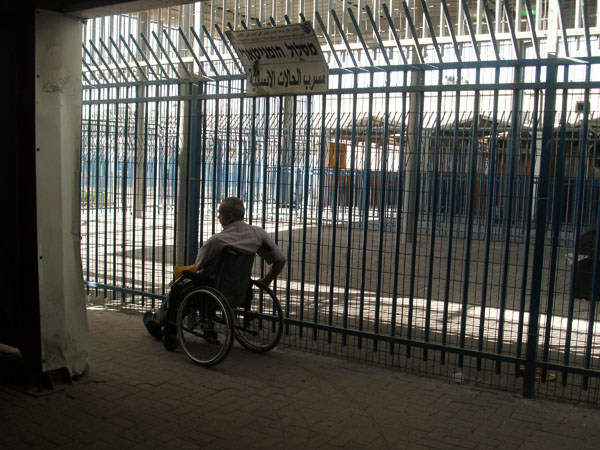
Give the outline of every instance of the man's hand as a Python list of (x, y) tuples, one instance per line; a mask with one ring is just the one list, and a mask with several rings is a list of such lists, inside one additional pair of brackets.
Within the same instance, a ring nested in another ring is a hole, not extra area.
[(257, 280), (256, 281), (265, 285), (269, 286), (273, 280), (277, 277), (282, 270), (286, 263), (286, 259), (285, 258), (272, 264), (270, 269), (268, 273), (264, 277)]

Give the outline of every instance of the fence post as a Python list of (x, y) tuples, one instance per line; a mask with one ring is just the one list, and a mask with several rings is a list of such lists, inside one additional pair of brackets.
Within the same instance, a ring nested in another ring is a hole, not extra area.
[(188, 150), (188, 185), (186, 191), (179, 191), (186, 193), (187, 200), (186, 217), (185, 227), (187, 231), (186, 236), (186, 263), (192, 263), (195, 257), (198, 247), (199, 240), (198, 235), (198, 228), (200, 201), (200, 152), (199, 127), (201, 118), (199, 111), (199, 85), (195, 83), (192, 86), (192, 92), (191, 109), (190, 113), (191, 117), (190, 126), (188, 132), (189, 145)]
[(536, 210), (535, 239), (533, 256), (530, 305), (526, 350), (526, 358), (524, 372), (523, 395), (527, 397), (532, 397), (534, 392), (536, 371), (536, 361), (538, 341), (540, 304), (544, 251), (546, 232), (546, 224), (549, 188), (550, 168), (554, 128), (556, 93), (557, 67), (556, 59), (549, 59), (546, 71), (546, 87), (542, 134), (542, 143), (540, 159), (540, 171), (538, 187), (538, 197), (536, 203)]

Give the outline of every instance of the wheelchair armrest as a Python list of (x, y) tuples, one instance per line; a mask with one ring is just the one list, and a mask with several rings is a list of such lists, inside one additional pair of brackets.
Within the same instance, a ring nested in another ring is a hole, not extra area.
[(196, 277), (196, 272), (189, 270), (185, 270), (183, 271), (182, 272), (182, 276), (186, 277), (184, 278), (195, 279)]

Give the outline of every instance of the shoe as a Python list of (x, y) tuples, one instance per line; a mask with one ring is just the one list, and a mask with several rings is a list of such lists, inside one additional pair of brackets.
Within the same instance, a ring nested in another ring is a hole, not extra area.
[(162, 332), (160, 324), (155, 319), (155, 315), (151, 311), (147, 311), (143, 317), (143, 322), (148, 331), (151, 336), (158, 340), (162, 339)]
[(178, 341), (176, 335), (168, 333), (164, 333), (163, 340), (163, 345), (166, 350), (172, 352), (176, 350), (178, 346)]

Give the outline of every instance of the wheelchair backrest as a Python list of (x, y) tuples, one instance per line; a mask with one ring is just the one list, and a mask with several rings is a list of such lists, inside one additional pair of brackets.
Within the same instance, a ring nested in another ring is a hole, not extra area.
[(216, 288), (225, 296), (233, 308), (242, 305), (246, 299), (248, 286), (255, 255), (253, 254), (245, 254), (234, 248), (229, 246), (224, 248), (219, 257), (215, 279)]

